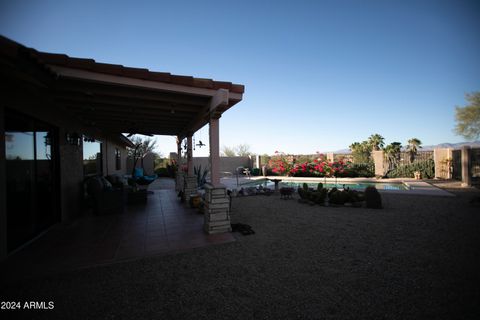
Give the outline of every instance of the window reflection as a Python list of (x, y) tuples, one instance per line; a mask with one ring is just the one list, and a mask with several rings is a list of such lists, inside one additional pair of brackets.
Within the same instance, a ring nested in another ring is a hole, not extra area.
[(36, 132), (36, 154), (37, 160), (50, 160), (51, 158), (51, 134), (48, 132)]
[(33, 140), (34, 132), (5, 132), (5, 138), (6, 160), (34, 160), (34, 138)]

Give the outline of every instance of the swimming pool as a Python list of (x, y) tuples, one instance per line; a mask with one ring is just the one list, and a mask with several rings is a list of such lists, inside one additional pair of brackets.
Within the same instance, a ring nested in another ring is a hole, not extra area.
[[(325, 182), (323, 181), (301, 181), (297, 180), (293, 181), (286, 180), (279, 182), (279, 187), (291, 187), (296, 188), (303, 185), (305, 182), (311, 188), (317, 188), (318, 183), (321, 182), (324, 188), (331, 188), (335, 187), (339, 189), (349, 188), (353, 190), (363, 191), (367, 186), (374, 186), (380, 190), (393, 190), (397, 191), (406, 190), (410, 190), (410, 188), (405, 184), (401, 182), (366, 182), (338, 181), (337, 183), (330, 181)], [(266, 187), (273, 189), (275, 186), (274, 182), (268, 179), (260, 179), (254, 180), (239, 185), (239, 187), (246, 188), (253, 187), (257, 187), (261, 186), (265, 188)]]

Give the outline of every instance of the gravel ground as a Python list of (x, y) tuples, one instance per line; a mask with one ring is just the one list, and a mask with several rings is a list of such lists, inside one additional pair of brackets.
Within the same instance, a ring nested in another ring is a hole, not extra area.
[(339, 208), (311, 206), (292, 200), (280, 200), (279, 196), (234, 198), (232, 220), (251, 225), (257, 234), (248, 236), (238, 235), (238, 241), (169, 255), (76, 271), (2, 286), (0, 293), (3, 301), (54, 301), (54, 310), (20, 312), (1, 310), (0, 314), (13, 317), (75, 319), (294, 319), (478, 319), (480, 312), (480, 249), (480, 205), (468, 203), (474, 192), (457, 191), (455, 198), (384, 194), (383, 199), (385, 208), (380, 210), (360, 208)]

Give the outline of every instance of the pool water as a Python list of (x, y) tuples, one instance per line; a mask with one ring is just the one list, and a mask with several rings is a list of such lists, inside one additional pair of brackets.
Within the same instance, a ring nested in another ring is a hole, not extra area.
[[(334, 183), (330, 182), (324, 183), (322, 182), (324, 188), (331, 188), (335, 187), (339, 189), (349, 188), (353, 190), (362, 191), (369, 186), (374, 186), (380, 190), (409, 190), (408, 186), (402, 183), (394, 183), (372, 182), (362, 182), (358, 183), (354, 182), (344, 182)], [(311, 188), (316, 189), (319, 182), (303, 181), (285, 181), (279, 183), (279, 187), (291, 187), (295, 188), (300, 187), (305, 183)], [(257, 187), (261, 186), (270, 188), (274, 190), (274, 183), (267, 179), (258, 180), (249, 182), (240, 185), (239, 187), (245, 188), (252, 187)]]

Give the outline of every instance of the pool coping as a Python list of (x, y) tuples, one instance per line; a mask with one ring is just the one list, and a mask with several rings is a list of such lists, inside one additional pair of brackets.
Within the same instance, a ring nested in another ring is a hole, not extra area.
[(249, 178), (250, 181), (269, 179), (271, 180), (276, 179), (280, 179), (283, 181), (287, 181), (291, 182), (300, 181), (307, 182), (311, 181), (311, 183), (318, 182), (333, 182), (338, 184), (350, 182), (354, 182), (359, 183), (363, 182), (386, 183), (403, 183), (410, 189), (404, 190), (387, 190), (379, 189), (379, 192), (383, 193), (387, 193), (407, 195), (423, 195), (434, 196), (455, 197), (455, 195), (449, 192), (424, 181), (411, 179), (399, 178), (384, 179), (370, 178), (327, 178), (305, 177), (295, 177), (273, 176), (258, 176)]

